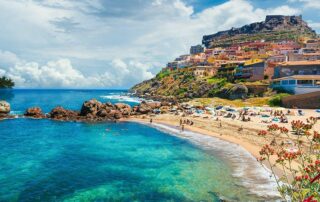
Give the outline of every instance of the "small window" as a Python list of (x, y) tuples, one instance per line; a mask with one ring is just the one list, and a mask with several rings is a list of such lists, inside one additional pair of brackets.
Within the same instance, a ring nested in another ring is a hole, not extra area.
[(288, 80), (283, 80), (282, 83), (282, 85), (288, 85)]
[(312, 85), (313, 81), (312, 83), (312, 80), (298, 80), (298, 84), (303, 85)]
[(289, 80), (289, 85), (295, 85), (296, 83), (296, 81), (294, 80)]

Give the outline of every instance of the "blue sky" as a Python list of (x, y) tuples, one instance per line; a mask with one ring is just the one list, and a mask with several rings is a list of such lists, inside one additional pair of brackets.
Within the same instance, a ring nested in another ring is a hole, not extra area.
[(181, 54), (187, 53), (191, 45), (200, 43), (203, 35), (208, 34), (258, 21), (263, 21), (266, 15), (271, 14), (294, 15), (302, 14), (304, 20), (319, 33), (320, 29), (320, 0), (194, 0), (123, 0), (119, 1), (111, 0), (0, 0), (0, 23), (1, 27), (0, 38), (0, 75), (10, 76), (16, 83), (17, 87), (32, 88), (127, 88), (138, 82), (152, 77), (170, 60)]

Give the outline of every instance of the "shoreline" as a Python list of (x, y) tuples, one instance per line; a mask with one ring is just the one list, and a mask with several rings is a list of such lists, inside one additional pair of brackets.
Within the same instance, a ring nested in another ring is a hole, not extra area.
[(210, 133), (210, 131), (202, 130), (196, 127), (186, 127), (183, 133), (178, 125), (164, 121), (155, 121), (151, 124), (147, 119), (137, 118), (129, 118), (131, 119), (121, 120), (123, 122), (133, 122), (152, 127), (179, 138), (187, 139), (190, 143), (200, 147), (216, 156), (217, 156), (228, 163), (232, 171), (232, 176), (236, 178), (241, 184), (238, 185), (245, 187), (253, 194), (267, 199), (274, 198), (275, 200), (280, 196), (278, 191), (276, 188), (276, 183), (271, 175), (271, 171), (266, 164), (261, 165), (260, 163), (256, 161), (256, 157), (252, 153), (242, 146), (240, 142), (235, 143), (235, 142), (227, 138), (221, 138), (220, 135), (214, 133)]
[[(212, 138), (217, 138), (222, 141), (225, 141), (232, 144), (239, 146), (251, 154), (253, 158), (257, 159), (260, 155), (259, 152), (261, 148), (260, 146), (256, 145), (253, 144), (241, 138), (236, 138), (236, 137), (225, 134), (215, 132), (195, 126), (185, 125), (185, 130), (188, 131), (192, 132), (205, 136), (214, 137)], [(156, 119), (153, 117), (153, 123), (165, 125), (176, 129), (180, 129), (179, 122), (173, 121), (169, 121), (161, 119)], [(131, 118), (120, 120), (123, 121), (134, 122), (142, 124), (147, 124), (151, 127), (149, 120), (150, 119), (145, 118), (129, 117)], [(273, 168), (278, 178), (279, 178), (283, 175), (283, 171), (279, 168), (275, 167), (277, 168)], [(270, 171), (270, 166), (266, 163), (268, 162), (263, 162), (261, 166), (264, 169), (268, 169), (266, 170)], [(250, 131), (253, 128), (249, 128)]]

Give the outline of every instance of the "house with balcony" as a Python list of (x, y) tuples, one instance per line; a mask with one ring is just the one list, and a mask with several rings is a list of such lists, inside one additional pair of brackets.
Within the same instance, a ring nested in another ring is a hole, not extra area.
[(292, 76), (284, 77), (276, 79), (273, 80), (271, 85), (273, 89), (280, 89), (295, 94), (302, 94), (320, 91), (320, 75), (294, 75)]
[(265, 63), (264, 60), (260, 59), (252, 59), (243, 63), (239, 63), (238, 67), (236, 69), (234, 76), (235, 79), (246, 79), (250, 81), (254, 81), (263, 80), (264, 78), (265, 67)]

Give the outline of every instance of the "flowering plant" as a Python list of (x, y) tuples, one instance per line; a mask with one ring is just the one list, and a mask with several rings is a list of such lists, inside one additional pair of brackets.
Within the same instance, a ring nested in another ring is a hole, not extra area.
[[(267, 130), (258, 131), (258, 135), (270, 143), (263, 146), (260, 151), (260, 156), (258, 159), (261, 163), (266, 162), (269, 167), (270, 167), (272, 174), (276, 181), (278, 189), (283, 199), (287, 201), (289, 197), (293, 201), (298, 201), (313, 202), (320, 201), (320, 133), (312, 129), (318, 120), (314, 117), (310, 117), (305, 124), (302, 120), (292, 121), (291, 124), (291, 132), (287, 127), (282, 127), (276, 124), (269, 125)], [(279, 178), (276, 174), (277, 169), (280, 169), (281, 176)]]

